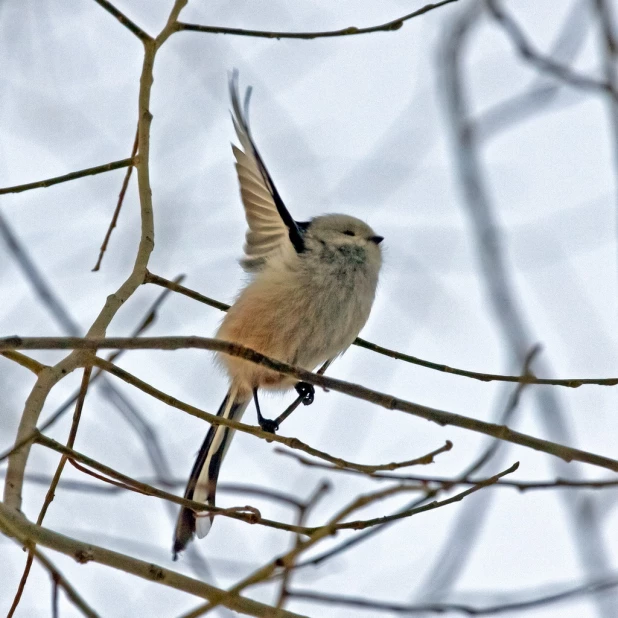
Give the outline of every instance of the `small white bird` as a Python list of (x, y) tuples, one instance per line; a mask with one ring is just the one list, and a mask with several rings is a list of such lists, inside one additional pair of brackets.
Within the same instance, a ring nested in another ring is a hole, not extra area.
[[(229, 80), (233, 124), (242, 149), (232, 146), (248, 228), (241, 266), (254, 276), (227, 313), (217, 333), (219, 339), (241, 344), (270, 357), (311, 371), (318, 365), (343, 353), (352, 343), (368, 319), (374, 299), (382, 259), (380, 245), (383, 239), (364, 222), (352, 216), (337, 214), (319, 216), (307, 222), (296, 222), (286, 208), (255, 146), (248, 126), (248, 107), (251, 90), (247, 89), (243, 110), (239, 102), (238, 75), (235, 70)], [(252, 397), (255, 401), (259, 423), (263, 429), (273, 432), (278, 428), (275, 422), (262, 417), (257, 396), (258, 389), (286, 390), (294, 386), (307, 405), (313, 401), (314, 390), (311, 385), (238, 358), (220, 354), (219, 359), (230, 377), (229, 390), (217, 414), (228, 419), (240, 420)], [(214, 505), (217, 480), (221, 464), (233, 436), (233, 430), (223, 426), (212, 426), (201, 447), (186, 487), (185, 498)], [(209, 532), (214, 515), (205, 512), (197, 513), (183, 506), (177, 520), (173, 548), (174, 558), (184, 549), (196, 533), (201, 538)]]

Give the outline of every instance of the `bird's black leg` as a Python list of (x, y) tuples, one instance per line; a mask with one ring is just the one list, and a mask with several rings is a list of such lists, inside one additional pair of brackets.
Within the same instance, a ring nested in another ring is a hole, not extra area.
[(302, 403), (305, 405), (310, 405), (314, 400), (315, 390), (313, 385), (306, 382), (300, 382), (296, 383), (295, 388), (298, 394), (302, 399)]
[(279, 427), (279, 423), (274, 419), (267, 419), (262, 416), (260, 408), (258, 399), (257, 388), (253, 388), (253, 396), (257, 412), (257, 416), (259, 425), (262, 430), (273, 434), (277, 431)]

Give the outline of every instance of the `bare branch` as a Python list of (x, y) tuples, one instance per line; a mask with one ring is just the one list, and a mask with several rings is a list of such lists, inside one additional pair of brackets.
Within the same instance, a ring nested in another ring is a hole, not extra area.
[[(4, 529), (8, 531), (9, 536), (21, 545), (25, 545), (31, 553), (43, 567), (47, 570), (51, 577), (55, 591), (58, 586), (62, 588), (71, 602), (88, 618), (98, 618), (98, 614), (88, 606), (84, 600), (77, 592), (70, 583), (47, 557), (41, 551), (37, 549), (35, 544), (29, 541), (22, 541), (23, 538), (18, 529), (12, 522), (0, 515), (0, 529)], [(17, 604), (14, 602), (7, 616), (9, 618), (14, 614)]]
[(23, 367), (28, 369), (36, 375), (39, 375), (42, 370), (47, 367), (47, 366), (40, 363), (34, 359), (15, 351), (11, 351), (7, 350), (7, 351), (0, 352), (1, 355), (8, 359), (13, 361)]
[(295, 39), (308, 40), (366, 34), (378, 32), (386, 32), (398, 30), (403, 27), (404, 23), (409, 20), (451, 3), (458, 0), (441, 0), (440, 2), (429, 4), (413, 12), (379, 25), (362, 28), (352, 26), (338, 30), (319, 32), (287, 32), (265, 31), (214, 26), (209, 26), (179, 22), (175, 26), (176, 31), (186, 31), (254, 37), (274, 39)]
[(5, 194), (22, 192), (38, 188), (43, 188), (70, 181), (90, 175), (95, 175), (126, 167), (132, 168), (134, 161), (134, 157), (120, 160), (70, 173), (64, 175), (30, 183), (8, 187), (0, 188), (0, 195)]
[[(92, 562), (105, 565), (136, 576), (147, 581), (152, 582), (207, 599), (218, 599), (226, 595), (226, 592), (208, 584), (154, 564), (133, 558), (124, 554), (62, 535), (28, 521), (24, 516), (0, 501), (0, 528), (9, 536), (17, 539), (23, 544), (30, 542), (49, 548), (69, 556), (81, 564)], [(265, 618), (307, 618), (298, 614), (280, 609), (242, 597), (235, 595), (224, 600), (222, 604), (236, 611), (253, 616)]]
[[(449, 505), (462, 500), (467, 496), (480, 490), (496, 483), (504, 476), (515, 472), (519, 466), (518, 461), (507, 469), (491, 477), (478, 482), (468, 489), (447, 499), (439, 501), (434, 501), (430, 503), (412, 508), (403, 510), (391, 515), (383, 516), (367, 520), (361, 520), (337, 524), (336, 529), (338, 530), (342, 529), (361, 530), (406, 518), (438, 508)], [(417, 488), (413, 486), (406, 489), (410, 490), (416, 490)]]
[[(119, 309), (143, 282), (150, 255), (154, 247), (154, 225), (151, 187), (149, 174), (150, 132), (152, 116), (149, 110), (151, 90), (153, 81), (153, 69), (156, 50), (154, 41), (117, 10), (106, 0), (95, 0), (138, 36), (144, 44), (144, 54), (138, 99), (139, 121), (138, 127), (140, 155), (137, 162), (137, 172), (140, 206), (141, 223), (140, 238), (132, 271), (116, 292), (109, 295), (103, 307), (87, 333), (88, 337), (104, 336), (107, 328)], [(55, 366), (41, 371), (33, 388), (26, 401), (14, 443), (22, 445), (10, 455), (4, 491), (4, 500), (7, 506), (18, 510), (21, 508), (23, 479), (30, 448), (29, 437), (34, 431), (47, 396), (55, 384), (76, 368), (82, 364), (81, 355), (74, 351)]]
[(136, 24), (127, 17), (107, 0), (96, 0), (94, 1), (102, 7), (113, 16), (144, 43), (152, 41), (152, 37), (144, 31)]
[[(252, 524), (259, 524), (267, 527), (306, 535), (310, 533), (313, 529), (296, 526), (262, 518), (253, 507), (235, 507), (231, 510), (208, 505), (203, 503), (185, 499), (132, 478), (119, 472), (112, 468), (83, 454), (65, 446), (50, 438), (41, 435), (37, 437), (36, 442), (62, 454), (68, 459), (75, 459), (113, 479), (119, 481), (124, 489), (131, 490), (144, 495), (160, 498), (179, 505), (187, 507), (197, 512), (211, 512), (217, 515), (221, 515)], [(253, 511), (247, 514), (248, 508)], [(101, 477), (96, 477), (103, 481)], [(120, 488), (120, 485), (114, 485)]]
[(342, 595), (323, 594), (305, 590), (293, 589), (288, 592), (288, 597), (336, 605), (402, 614), (439, 613), (437, 614), (457, 613), (474, 616), (483, 616), (510, 613), (520, 610), (528, 610), (600, 593), (618, 587), (618, 576), (585, 583), (562, 592), (527, 600), (484, 607), (475, 607), (468, 605), (452, 603), (437, 603), (408, 605), (404, 604), (366, 599)]
[[(69, 436), (67, 443), (67, 448), (72, 448), (76, 435), (86, 394), (88, 389), (90, 375), (92, 370), (92, 366), (87, 366), (84, 370), (79, 396), (76, 405)], [(58, 465), (47, 492), (41, 509), (37, 519), (37, 525), (41, 525), (48, 509), (55, 496), (55, 491), (67, 460), (67, 458), (64, 454)], [(9, 614), (9, 618), (13, 615), (18, 605), (24, 590), (33, 562), (35, 555), (31, 548), (29, 549), (27, 559), (21, 579)]]
[[(419, 483), (419, 489), (426, 489), (432, 485), (438, 485), (449, 488), (459, 485), (476, 485), (480, 480), (462, 476), (457, 478), (382, 472), (364, 472), (350, 468), (345, 468), (311, 460), (297, 453), (285, 451), (281, 449), (275, 449), (275, 452), (285, 455), (295, 460), (301, 465), (333, 472), (361, 475), (373, 480), (380, 480), (403, 483)], [(618, 487), (618, 479), (612, 480), (578, 480), (557, 478), (553, 480), (533, 481), (502, 480), (491, 485), (497, 487), (516, 489), (522, 492), (530, 490), (565, 489), (609, 489)]]
[[(452, 425), (550, 454), (567, 462), (578, 461), (618, 472), (618, 461), (610, 458), (545, 440), (515, 431), (503, 425), (497, 425), (476, 419), (410, 402), (359, 385), (312, 373), (269, 358), (243, 346), (215, 339), (196, 337), (93, 338), (57, 337), (22, 338), (15, 336), (0, 340), (0, 351), (10, 349), (60, 349), (93, 350), (107, 348), (175, 350), (186, 348), (204, 349), (221, 352), (259, 364), (285, 375), (289, 375), (323, 388), (330, 389), (379, 405), (388, 409), (401, 411), (436, 423), (442, 426)], [(180, 402), (132, 376), (114, 365), (96, 357), (92, 362), (174, 407), (179, 407)], [(187, 404), (182, 404), (182, 409), (209, 422), (227, 425), (257, 435), (256, 430), (250, 431), (247, 426), (205, 413)], [(274, 441), (280, 441), (276, 435), (266, 434)]]
[[(359, 337), (352, 344), (388, 357), (442, 372), (478, 380), (484, 382), (498, 381), (523, 384), (560, 386), (572, 388), (577, 388), (583, 385), (590, 385), (613, 386), (618, 385), (618, 377), (612, 378), (574, 378), (560, 379), (540, 378), (533, 376), (512, 376), (472, 371), (451, 367), (447, 365), (426, 360), (372, 343)], [(152, 283), (179, 293), (212, 307), (225, 311), (229, 310), (229, 305), (203, 295), (184, 286), (175, 283), (157, 275), (147, 272), (144, 283)]]
[[(366, 475), (371, 476), (380, 471), (391, 471), (405, 467), (409, 467), (419, 465), (428, 465), (434, 463), (434, 458), (440, 454), (451, 450), (453, 445), (449, 440), (443, 446), (423, 456), (407, 461), (375, 465), (365, 465), (355, 464), (351, 467), (338, 465), (334, 466), (323, 464), (316, 464), (316, 467), (327, 469), (337, 469), (343, 471), (347, 470)], [(311, 465), (312, 462), (296, 454), (277, 448), (274, 452), (297, 459), (300, 463)]]
[(340, 522), (355, 511), (391, 496), (407, 491), (408, 487), (400, 485), (369, 494), (360, 496), (340, 511), (325, 525), (314, 529), (310, 538), (299, 542), (288, 552), (276, 558), (257, 570), (217, 598), (199, 606), (194, 610), (185, 614), (180, 618), (197, 618), (238, 595), (247, 587), (269, 580), (279, 568), (293, 565), (297, 558), (303, 553), (320, 541), (333, 534), (338, 527)]
[(533, 47), (522, 30), (514, 19), (499, 5), (497, 0), (485, 0), (490, 13), (512, 41), (520, 56), (535, 68), (556, 78), (574, 87), (606, 93), (616, 100), (618, 94), (610, 82), (603, 82), (578, 73), (567, 66), (561, 64), (550, 57), (544, 55)]
[[(119, 215), (133, 170), (133, 166), (131, 164), (128, 168), (125, 174), (114, 212), (100, 249), (98, 259), (92, 271), (99, 271), (104, 254), (106, 250), (113, 230), (116, 226)], [(136, 131), (131, 157), (134, 161), (137, 154), (138, 146), (139, 127)]]

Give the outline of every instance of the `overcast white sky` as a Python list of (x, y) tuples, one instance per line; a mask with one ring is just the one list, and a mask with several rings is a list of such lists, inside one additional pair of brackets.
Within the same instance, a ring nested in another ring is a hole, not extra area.
[[(227, 71), (238, 67), (241, 85), (253, 85), (251, 120), (255, 139), (289, 210), (300, 221), (325, 212), (346, 212), (365, 219), (385, 238), (385, 263), (376, 304), (362, 336), (381, 345), (456, 367), (492, 373), (519, 373), (498, 313), (492, 308), (458, 171), (444, 76), (444, 51), (455, 21), (471, 4), (462, 0), (410, 21), (395, 32), (317, 40), (272, 40), (198, 33), (175, 33), (157, 55), (152, 100), (152, 186), (157, 239), (149, 270), (168, 278), (184, 273), (186, 286), (229, 303), (245, 278), (238, 264), (245, 230), (230, 146), (233, 136), (227, 91)], [(616, 173), (608, 99), (598, 92), (562, 85), (538, 109), (515, 121), (506, 103), (533, 89), (555, 85), (524, 63), (495, 21), (484, 16), (470, 34), (463, 63), (468, 104), (484, 137), (480, 151), (483, 176), (521, 318), (542, 350), (535, 368), (561, 378), (617, 376)], [(323, 565), (296, 574), (297, 587), (405, 603), (465, 601), (479, 606), (555, 590), (615, 572), (618, 549), (616, 491), (519, 492), (495, 487), (452, 506), (403, 521)], [(93, 1), (6, 0), (0, 4), (0, 186), (30, 182), (130, 156), (135, 129), (142, 44)], [(100, 273), (91, 273), (125, 173), (121, 170), (0, 199), (0, 212), (83, 334), (132, 267), (139, 234), (139, 212), (134, 178)], [(455, 448), (419, 474), (458, 475), (488, 444), (481, 436), (379, 408), (338, 394), (317, 392), (315, 405), (297, 411), (280, 430), (329, 453), (366, 464), (411, 459), (452, 440)], [(190, 557), (171, 563), (172, 511), (156, 500), (133, 494), (83, 494), (60, 489), (44, 523), (52, 529), (195, 575)], [(328, 373), (415, 402), (493, 422), (500, 415), (513, 388), (440, 373), (352, 348)], [(181, 17), (186, 22), (281, 31), (310, 31), (379, 24), (423, 6), (415, 1), (190, 2)], [(587, 385), (578, 389), (526, 390), (511, 424), (514, 429), (616, 458), (617, 389)], [(597, 16), (585, 1), (525, 0), (506, 3), (537, 49), (549, 53), (594, 79), (603, 79)], [(48, 552), (101, 616), (177, 616), (197, 604), (193, 598), (91, 564), (85, 567)], [(169, 393), (213, 413), (227, 388), (208, 352), (143, 352), (126, 353), (119, 365)], [(89, 393), (75, 448), (129, 475), (152, 478), (155, 471), (138, 435), (96, 386)], [(198, 548), (216, 586), (228, 587), (290, 545), (286, 534), (221, 518)], [(220, 481), (251, 483), (307, 497), (326, 475), (274, 453), (274, 445), (237, 434), (223, 468)], [(0, 235), (0, 335), (68, 335), (36, 295), (6, 243)], [(174, 477), (186, 479), (206, 428), (203, 423), (114, 381), (115, 385), (153, 426)], [(149, 335), (212, 335), (222, 314), (186, 298), (174, 295), (165, 302)], [(520, 460), (516, 479), (608, 478), (608, 471), (563, 464), (528, 449), (507, 446), (482, 476)], [(12, 445), (23, 402), (34, 381), (25, 370), (0, 357), (0, 451)], [(525, 615), (540, 618), (618, 615), (616, 591), (599, 604), (586, 599), (534, 609)], [(312, 514), (310, 524), (320, 523), (357, 494), (379, 486), (355, 477), (330, 475), (334, 489)], [(8, 611), (25, 560), (15, 543), (0, 538), (0, 613)], [(172, 1), (117, 0), (116, 5), (151, 34), (162, 28)], [(143, 286), (118, 313), (107, 334), (128, 336), (161, 289)], [(48, 576), (35, 566), (17, 616), (50, 616)], [(453, 589), (430, 596), (430, 588), (448, 568), (448, 554), (483, 521)], [(220, 493), (221, 505), (256, 504), (270, 518), (293, 521), (291, 509), (249, 497)], [(306, 615), (334, 618), (358, 615), (350, 609), (294, 601), (289, 608)], [(54, 389), (42, 417), (46, 418), (79, 385), (77, 372)], [(34, 446), (27, 471), (51, 474), (58, 458)], [(46, 488), (30, 483), (24, 493), (24, 514), (35, 520)], [(391, 512), (412, 498), (406, 495), (362, 514)], [(290, 399), (265, 399), (268, 416), (275, 416)], [(70, 422), (68, 416), (48, 432), (65, 442)], [(275, 589), (262, 585), (250, 594), (271, 603)], [(42, 351), (33, 356), (48, 363), (63, 355)], [(79, 615), (63, 600), (61, 617)], [(63, 478), (85, 479), (78, 471), (67, 470)], [(349, 537), (342, 534), (320, 549)], [(244, 420), (256, 422), (252, 408)]]

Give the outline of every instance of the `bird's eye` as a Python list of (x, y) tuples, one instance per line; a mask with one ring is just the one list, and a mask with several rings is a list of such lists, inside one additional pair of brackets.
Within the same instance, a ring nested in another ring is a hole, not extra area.
[(347, 230), (342, 233), (349, 236), (355, 236), (355, 233), (353, 231)]

